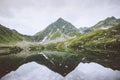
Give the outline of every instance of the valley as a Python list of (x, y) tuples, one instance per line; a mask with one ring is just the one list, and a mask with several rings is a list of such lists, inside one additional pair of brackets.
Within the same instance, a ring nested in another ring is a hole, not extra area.
[(115, 17), (109, 17), (99, 22), (95, 25), (91, 27), (83, 29), (81, 31), (74, 26), (70, 23), (61, 18), (60, 18), (46, 27), (44, 30), (39, 32), (32, 36), (23, 35), (14, 30), (9, 29), (4, 26), (0, 25), (0, 77), (2, 77), (6, 74), (12, 71), (17, 69), (20, 65), (33, 61), (38, 62), (36, 63), (42, 64), (46, 66), (50, 69), (64, 76), (65, 76), (77, 67), (77, 65), (81, 62), (86, 63), (95, 62), (105, 67), (110, 68), (114, 70), (120, 70), (120, 23), (120, 19), (116, 19)]

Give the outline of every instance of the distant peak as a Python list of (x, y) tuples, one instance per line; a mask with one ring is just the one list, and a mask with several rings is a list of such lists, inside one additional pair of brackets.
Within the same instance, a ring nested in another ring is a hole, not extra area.
[(116, 19), (116, 17), (112, 16), (111, 19)]
[(117, 19), (113, 16), (109, 17), (106, 19)]
[(57, 21), (65, 21), (63, 18), (59, 18)]
[(111, 18), (116, 18), (113, 16), (111, 16)]
[(58, 20), (64, 20), (64, 19), (60, 17)]

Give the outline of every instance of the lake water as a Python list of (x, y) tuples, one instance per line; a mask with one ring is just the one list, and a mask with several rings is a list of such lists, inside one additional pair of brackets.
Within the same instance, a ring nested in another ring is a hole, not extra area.
[(27, 63), (20, 66), (16, 71), (12, 71), (4, 76), (4, 77), (1, 78), (1, 80), (120, 80), (120, 71), (115, 70), (115, 71), (109, 68), (104, 67), (99, 64), (93, 62), (89, 63), (79, 63), (79, 65), (72, 71), (64, 77), (58, 73), (53, 71), (45, 66), (32, 61), (32, 62)]

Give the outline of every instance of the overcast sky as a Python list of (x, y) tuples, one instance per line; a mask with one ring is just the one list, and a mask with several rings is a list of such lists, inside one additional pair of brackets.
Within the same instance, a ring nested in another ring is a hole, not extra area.
[(34, 34), (44, 29), (51, 23), (55, 21), (60, 17), (70, 22), (75, 26), (78, 28), (81, 27), (87, 27), (92, 26), (98, 22), (99, 21), (108, 17), (115, 16), (116, 18), (120, 18), (120, 0), (0, 0), (0, 24), (2, 24), (12, 29), (16, 29), (19, 32), (23, 34), (33, 35)]

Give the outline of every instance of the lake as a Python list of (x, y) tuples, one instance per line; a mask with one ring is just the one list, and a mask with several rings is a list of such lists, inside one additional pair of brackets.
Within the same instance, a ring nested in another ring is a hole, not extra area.
[[(4, 80), (30, 80), (34, 78), (36, 80), (41, 80), (39, 79), (46, 80), (84, 80), (120, 80), (120, 71), (118, 70), (113, 70), (115, 66), (117, 65), (110, 62), (109, 57), (111, 60), (111, 56), (110, 56), (107, 58), (106, 58), (108, 54), (100, 56), (99, 53), (91, 51), (83, 52), (79, 54), (75, 54), (71, 53), (54, 51), (43, 51), (41, 52), (38, 51), (34, 52), (22, 52), (18, 54), (13, 54), (2, 56), (0, 56), (0, 67), (1, 65), (0, 71), (1, 71), (0, 73), (2, 77), (1, 79)], [(118, 63), (117, 69), (119, 69), (119, 65)], [(117, 58), (116, 56), (116, 59), (113, 59), (113, 61), (116, 60)], [(110, 65), (112, 66), (109, 66)], [(39, 71), (40, 70), (42, 71)]]
[(65, 77), (56, 72), (55, 72), (51, 70), (45, 66), (37, 63), (35, 62), (31, 62), (24, 64), (19, 67), (16, 71), (13, 71), (9, 73), (0, 79), (3, 80), (34, 80), (32, 79), (37, 80), (120, 80), (120, 71), (115, 70), (117, 71), (115, 71), (109, 68), (106, 68), (96, 63), (90, 62), (92, 63), (81, 63), (72, 71), (67, 75)]

